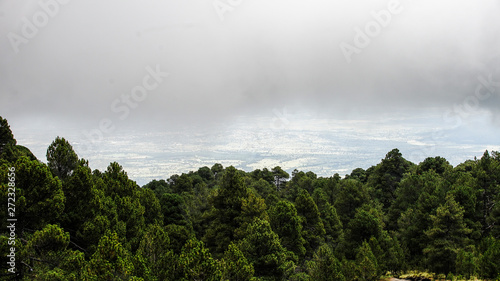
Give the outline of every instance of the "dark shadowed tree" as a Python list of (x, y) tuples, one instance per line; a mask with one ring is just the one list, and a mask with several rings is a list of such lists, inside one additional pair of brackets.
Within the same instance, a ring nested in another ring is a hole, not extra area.
[(312, 198), (306, 190), (302, 189), (299, 194), (295, 201), (295, 205), (297, 212), (301, 219), (302, 227), (302, 235), (306, 242), (305, 246), (306, 248), (306, 255), (311, 256), (314, 251), (324, 240), (325, 231), (321, 216), (317, 206)]
[(344, 227), (348, 224), (349, 220), (353, 218), (356, 212), (356, 209), (366, 203), (370, 203), (370, 197), (367, 189), (365, 185), (361, 184), (359, 181), (350, 179), (351, 180), (343, 180), (340, 185), (340, 189), (335, 199), (334, 206)]
[(15, 139), (8, 123), (6, 119), (3, 119), (0, 115), (0, 160), (3, 159), (9, 162), (14, 162), (18, 159), (24, 156), (28, 157), (31, 160), (38, 160), (29, 149), (25, 147), (20, 145), (16, 145), (17, 141)]
[(294, 204), (286, 200), (282, 200), (272, 206), (269, 212), (270, 221), (273, 231), (279, 235), (282, 246), (295, 253), (301, 259), (305, 254), (306, 250), (304, 246), (306, 242), (302, 236), (302, 226), (301, 221)]
[(46, 155), (49, 167), (54, 176), (58, 177), (62, 180), (64, 180), (72, 174), (78, 163), (78, 157), (71, 145), (67, 140), (58, 136), (51, 144), (48, 148)]
[(375, 197), (383, 204), (385, 209), (389, 208), (394, 200), (395, 196), (395, 191), (404, 174), (409, 171), (409, 169), (413, 164), (402, 157), (402, 155), (398, 149), (394, 149), (389, 152), (379, 165), (378, 164), (368, 179), (368, 184), (375, 189)]
[(447, 273), (455, 270), (455, 261), (457, 256), (458, 250), (466, 245), (468, 241), (467, 236), (471, 231), (466, 225), (463, 220), (464, 209), (454, 199), (452, 195), (447, 195), (445, 203), (438, 208), (435, 215), (431, 215), (432, 227), (424, 232), (431, 242), (423, 251), (427, 261), (428, 266), (437, 272), (442, 273)]
[(282, 280), (288, 267), (294, 265), (287, 262), (287, 251), (280, 243), (278, 235), (272, 231), (271, 227), (268, 221), (262, 220), (257, 218), (254, 222), (247, 227), (246, 237), (238, 243), (238, 247), (251, 264), (253, 264), (255, 271), (255, 276), (263, 278), (265, 280)]
[(9, 144), (14, 145), (16, 144), (16, 140), (15, 140), (12, 132), (8, 123), (6, 119), (5, 119), (0, 116), (0, 155), (4, 152), (5, 146)]
[[(38, 161), (33, 161), (23, 157), (16, 161), (13, 167), (15, 168), (16, 204), (16, 217), (18, 221), (16, 229), (20, 234), (25, 227), (34, 230), (42, 228), (46, 223), (57, 223), (65, 207), (65, 198), (60, 180), (54, 177), (46, 165)], [(7, 182), (6, 174), (2, 182)]]
[(277, 166), (272, 169), (272, 171), (274, 178), (275, 184), (278, 190), (282, 187), (282, 184), (289, 178), (289, 174), (280, 167), (281, 166)]
[(417, 172), (419, 173), (427, 171), (432, 170), (439, 174), (443, 174), (445, 171), (450, 170), (453, 168), (450, 164), (446, 159), (439, 156), (435, 157), (429, 157), (419, 164), (417, 168)]
[(244, 198), (248, 198), (248, 190), (238, 170), (232, 166), (229, 166), (225, 171), (221, 181), (221, 185), (218, 190), (218, 194), (213, 199), (213, 205), (215, 209), (213, 213), (214, 219), (205, 236), (204, 239), (209, 247), (214, 250), (215, 253), (222, 254), (234, 237), (234, 232), (240, 225), (239, 221), (235, 219), (239, 217), (242, 211), (242, 201)]

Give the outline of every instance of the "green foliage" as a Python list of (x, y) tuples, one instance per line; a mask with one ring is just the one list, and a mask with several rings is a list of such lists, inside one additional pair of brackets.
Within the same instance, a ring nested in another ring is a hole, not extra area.
[(449, 183), (441, 176), (431, 170), (416, 177), (411, 176), (412, 180), (416, 185), (415, 188), (418, 189), (418, 199), (405, 211), (401, 215), (398, 220), (398, 229), (402, 243), (408, 250), (408, 255), (410, 264), (421, 264), (424, 259), (423, 253), (423, 249), (427, 247), (430, 243), (429, 238), (424, 232), (432, 227), (433, 222), (430, 215), (435, 214), (437, 209), (444, 200), (445, 202), (446, 191), (449, 190)]
[(431, 215), (432, 227), (424, 232), (431, 242), (423, 251), (426, 256), (427, 265), (438, 273), (446, 273), (454, 270), (458, 250), (466, 245), (468, 241), (467, 236), (471, 231), (466, 226), (463, 220), (464, 209), (454, 199), (452, 195), (447, 195), (445, 203), (438, 208), (435, 215)]
[(165, 231), (168, 235), (170, 240), (170, 247), (174, 252), (176, 254), (180, 254), (182, 247), (189, 239), (193, 238), (193, 233), (186, 226), (171, 224), (166, 226), (165, 227)]
[(221, 280), (222, 273), (218, 262), (212, 258), (208, 249), (204, 247), (204, 243), (194, 238), (188, 240), (184, 246), (178, 260), (178, 280)]
[(242, 178), (239, 173), (234, 167), (230, 166), (226, 170), (222, 178), (220, 187), (217, 195), (213, 198), (214, 214), (213, 212), (214, 219), (204, 238), (204, 240), (211, 249), (216, 253), (221, 255), (226, 249), (226, 248), (234, 238), (234, 231), (241, 226), (236, 218), (239, 217), (242, 211), (242, 201), (244, 198), (248, 198), (249, 194), (247, 187), (246, 187)]
[(250, 263), (248, 261), (238, 247), (232, 242), (224, 254), (222, 261), (222, 269), (223, 267), (222, 276), (222, 280), (226, 280), (231, 281), (235, 280), (242, 281), (248, 281), (253, 278), (254, 270), (253, 265)]
[(308, 264), (308, 268), (309, 274), (312, 280), (323, 281), (342, 281), (346, 280), (342, 272), (341, 265), (338, 259), (334, 255), (331, 247), (325, 244), (319, 247), (315, 253), (312, 261)]
[[(5, 265), (12, 246), (15, 242), (17, 266), (22, 280), (313, 280), (376, 280), (388, 271), (401, 278), (415, 276), (410, 269), (416, 269), (422, 277), (499, 279), (500, 262), (500, 153), (486, 151), (480, 159), (468, 160), (454, 168), (442, 157), (427, 158), (417, 166), (405, 160), (397, 149), (390, 151), (382, 162), (365, 170), (358, 167), (343, 179), (337, 174), (330, 177), (319, 177), (314, 173), (294, 170), (290, 182), (288, 174), (279, 167), (245, 172), (231, 166), (226, 169), (220, 164), (172, 176), (167, 180), (154, 180), (140, 188), (115, 161), (103, 172), (90, 169), (88, 161), (78, 159), (71, 146), (64, 138), (56, 138), (47, 150), (48, 166), (37, 160), (27, 148), (17, 145), (6, 120), (0, 117), (0, 196), (5, 203), (12, 195), (12, 181), (9, 169), (15, 169), (16, 239), (9, 239), (9, 229), (0, 230), (0, 261)], [(0, 213), (0, 219), (7, 221), (6, 207)], [(435, 274), (420, 274), (430, 268)], [(0, 274), (8, 274), (4, 267)]]
[[(65, 198), (61, 183), (58, 178), (54, 178), (46, 165), (37, 161), (33, 161), (23, 156), (15, 162), (13, 166), (15, 170), (16, 198), (16, 215), (18, 222), (16, 225), (18, 231), (22, 232), (24, 228), (35, 229), (40, 229), (46, 224), (58, 221), (65, 207)], [(2, 184), (3, 203), (7, 201), (6, 197), (7, 193), (7, 174), (6, 172), (1, 180)]]
[(70, 238), (69, 234), (56, 225), (49, 225), (45, 226), (42, 230), (36, 231), (31, 237), (23, 251), (27, 261), (31, 270), (27, 272), (27, 276), (31, 279), (42, 280), (77, 280), (81, 270), (86, 264), (83, 253), (68, 249)]
[(491, 155), (486, 150), (481, 159), (477, 163), (472, 172), (477, 180), (481, 192), (479, 197), (481, 204), (480, 210), (481, 214), (480, 220), (483, 226), (483, 230), (487, 236), (492, 231), (496, 231), (498, 234), (498, 225), (496, 228), (494, 223), (498, 223), (498, 217), (492, 219), (491, 214), (495, 207), (497, 200), (500, 199), (500, 158), (498, 152), (492, 152)]
[[(274, 182), (274, 177), (273, 172), (268, 170), (267, 168), (263, 168), (262, 170), (258, 169), (255, 170), (250, 173), (251, 177), (256, 181), (258, 181), (262, 180), (270, 184), (273, 184)], [(275, 187), (274, 190), (276, 189)]]
[(257, 218), (254, 222), (247, 227), (246, 237), (238, 243), (238, 247), (250, 263), (253, 264), (255, 271), (255, 276), (266, 278), (270, 280), (280, 280), (285, 274), (288, 267), (292, 266), (287, 260), (287, 251), (280, 243), (278, 235), (272, 231), (271, 227), (268, 221), (262, 220)]
[(285, 183), (286, 179), (288, 179), (290, 175), (279, 166), (277, 166), (272, 169), (272, 173), (274, 177), (274, 181), (276, 186), (278, 190), (282, 187), (283, 183)]
[(355, 278), (354, 280), (365, 281), (375, 281), (379, 280), (380, 274), (379, 275), (378, 265), (377, 261), (369, 245), (365, 240), (358, 250), (356, 255)]
[(16, 140), (15, 140), (12, 132), (8, 123), (8, 121), (0, 116), (0, 155), (4, 152), (5, 146), (8, 144), (16, 144)]
[(335, 207), (334, 207), (328, 203), (320, 210), (322, 219), (325, 229), (325, 242), (336, 244), (340, 243), (344, 236), (344, 232), (342, 223), (339, 218), (336, 211)]
[(270, 220), (266, 211), (267, 207), (263, 198), (258, 197), (251, 192), (248, 197), (241, 200), (241, 212), (239, 216), (234, 219), (240, 225), (239, 228), (235, 229), (234, 234), (235, 239), (244, 238), (247, 227), (257, 218), (268, 221)]
[(171, 265), (175, 264), (175, 259), (173, 251), (170, 247), (170, 240), (166, 231), (158, 224), (153, 224), (148, 226), (142, 238), (136, 253), (136, 259), (138, 264), (142, 264), (144, 268), (142, 272), (142, 277), (147, 280), (152, 278), (147, 276), (153, 276), (158, 280), (172, 280), (174, 273), (175, 267), (169, 266), (164, 266), (167, 264)]
[(357, 208), (361, 207), (364, 204), (370, 202), (370, 197), (367, 188), (358, 181), (350, 179), (342, 181), (337, 195), (335, 199), (334, 207), (335, 207), (342, 223), (345, 227), (347, 225), (350, 219), (354, 217)]
[(408, 161), (404, 159), (398, 149), (392, 149), (370, 175), (367, 183), (375, 189), (375, 196), (383, 205), (385, 209), (388, 209), (391, 205), (395, 198), (394, 194), (399, 183), (406, 172), (408, 172), (412, 164)]
[(13, 162), (17, 161), (20, 157), (26, 157), (32, 160), (37, 160), (36, 158), (30, 150), (24, 146), (18, 145), (16, 139), (15, 139), (8, 123), (6, 119), (5, 119), (0, 116), (0, 164), (2, 160), (9, 162)]
[(381, 236), (384, 225), (382, 220), (382, 216), (379, 210), (373, 207), (368, 206), (367, 204), (362, 207), (358, 208), (355, 215), (353, 219), (348, 222), (346, 238), (347, 240), (355, 244), (355, 248), (359, 247), (364, 240), (368, 241), (370, 237), (374, 237), (377, 239)]
[(196, 189), (194, 193), (184, 197), (185, 199), (185, 207), (187, 215), (186, 222), (192, 225), (193, 230), (197, 237), (204, 237), (210, 224), (213, 219), (214, 210), (210, 198), (213, 198), (216, 190), (207, 186), (203, 186)]
[(191, 192), (193, 188), (193, 179), (188, 175), (184, 173), (183, 174), (175, 179), (172, 188), (175, 193), (179, 193), (180, 194), (183, 192)]
[(223, 165), (219, 163), (214, 164), (211, 168), (212, 173), (213, 173), (215, 178), (217, 178), (217, 175), (222, 173), (224, 170)]
[(283, 200), (275, 204), (269, 211), (270, 221), (273, 230), (280, 238), (281, 245), (293, 252), (299, 257), (303, 257), (306, 252), (304, 245), (306, 242), (302, 236), (302, 227), (301, 220), (293, 203)]
[(500, 274), (500, 240), (492, 238), (489, 238), (487, 242), (488, 246), (482, 257), (481, 256), (480, 265), (481, 275), (488, 278), (498, 278)]
[[(100, 193), (94, 183), (92, 174), (90, 168), (82, 162), (74, 171), (72, 175), (68, 177), (62, 185), (64, 194), (66, 198), (65, 209), (61, 217), (61, 225), (71, 233), (74, 239), (77, 239), (80, 246), (86, 248), (93, 244), (97, 244), (100, 237), (109, 226), (109, 221), (105, 224), (108, 225), (99, 231), (94, 229), (89, 231), (85, 229), (100, 214), (101, 204), (103, 198), (99, 198), (102, 193)], [(90, 236), (86, 237), (83, 233), (88, 231), (92, 233), (93, 239), (89, 240)]]
[(259, 179), (252, 182), (251, 187), (253, 189), (262, 197), (266, 199), (267, 203), (269, 202), (268, 199), (271, 195), (276, 196), (278, 195), (276, 189), (272, 183), (270, 183), (264, 179), (263, 178), (259, 178)]
[(163, 179), (159, 180), (155, 179), (143, 186), (142, 188), (147, 189), (149, 189), (153, 191), (158, 199), (165, 193), (169, 193), (173, 192), (168, 182)]
[(395, 273), (405, 271), (407, 268), (407, 264), (404, 250), (396, 236), (391, 236), (387, 231), (383, 231), (381, 236), (378, 241), (380, 246), (382, 250), (382, 254), (377, 257), (378, 265), (382, 273), (388, 272), (387, 271)]
[(123, 167), (116, 162), (112, 162), (107, 168), (103, 175), (104, 183), (106, 187), (105, 191), (107, 196), (111, 196), (114, 200), (117, 197), (133, 197), (138, 189), (139, 188), (136, 183), (129, 179), (127, 173), (123, 169)]
[(425, 172), (430, 170), (434, 170), (437, 174), (443, 174), (444, 172), (449, 170), (453, 168), (450, 164), (446, 159), (439, 156), (435, 157), (429, 157), (419, 164), (417, 168), (417, 173), (420, 173)]
[(468, 279), (475, 275), (479, 272), (479, 267), (478, 269), (479, 264), (478, 259), (476, 256), (476, 252), (474, 247), (469, 247), (465, 249), (459, 249), (456, 259), (456, 273), (466, 277)]
[(162, 206), (152, 190), (142, 188), (138, 190), (137, 195), (139, 197), (139, 201), (140, 205), (144, 207), (144, 218), (145, 224), (161, 224), (164, 220), (164, 214), (162, 211)]
[(330, 243), (338, 244), (342, 240), (344, 235), (342, 222), (341, 222), (336, 210), (335, 207), (330, 204), (329, 199), (327, 195), (324, 191), (322, 187), (317, 187), (314, 191), (312, 196), (318, 207), (325, 230), (325, 242)]
[(346, 178), (353, 179), (357, 180), (365, 184), (368, 178), (367, 172), (363, 169), (361, 168), (357, 168), (353, 170), (349, 176), (346, 176)]
[(52, 225), (48, 224), (42, 230), (35, 232), (32, 238), (28, 244), (27, 248), (42, 254), (44, 255), (50, 252), (57, 252), (65, 250), (69, 244), (69, 234), (64, 232), (61, 228), (56, 225)]
[(306, 190), (301, 190), (298, 196), (295, 201), (295, 205), (297, 212), (301, 219), (302, 227), (302, 236), (305, 240), (306, 254), (312, 254), (317, 247), (322, 243), (324, 239), (325, 231), (323, 223), (317, 206), (312, 198)]
[(209, 182), (213, 180), (214, 178), (214, 174), (211, 170), (211, 169), (205, 166), (206, 167), (203, 167), (199, 168), (197, 172), (200, 177), (206, 182)]
[(160, 199), (160, 203), (162, 215), (164, 219), (164, 225), (174, 224), (181, 225), (188, 225), (185, 218), (186, 212), (184, 208), (184, 201), (183, 197), (177, 194), (173, 193), (164, 193)]
[(71, 145), (67, 140), (58, 136), (50, 145), (47, 150), (46, 156), (48, 163), (48, 165), (53, 175), (58, 177), (63, 180), (70, 176), (75, 168), (77, 167), (78, 161), (78, 157)]
[(131, 277), (134, 270), (132, 259), (129, 253), (121, 244), (116, 233), (109, 233), (102, 236), (96, 251), (93, 255), (87, 266), (83, 271), (83, 279), (94, 280), (126, 280)]

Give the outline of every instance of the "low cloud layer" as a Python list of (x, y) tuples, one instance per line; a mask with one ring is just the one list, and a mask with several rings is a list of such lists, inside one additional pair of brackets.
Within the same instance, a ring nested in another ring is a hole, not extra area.
[[(442, 1), (357, 1), (334, 3), (325, 0), (263, 1), (203, 1), (137, 1), (125, 3), (121, 1), (53, 1), (1, 1), (0, 7), (0, 110), (2, 115), (12, 119), (46, 118), (50, 120), (61, 119), (84, 128), (95, 128), (104, 119), (111, 119), (115, 125), (128, 123), (163, 127), (208, 124), (215, 124), (243, 115), (270, 114), (273, 109), (285, 107), (339, 117), (355, 117), (361, 112), (377, 114), (399, 109), (419, 111), (428, 108), (452, 108), (449, 119), (461, 115), (454, 107), (488, 111), (497, 119), (500, 102), (500, 4), (496, 1), (470, 2)], [(130, 98), (136, 86), (142, 86), (149, 67), (170, 73), (168, 78), (139, 98)], [(130, 113), (124, 118), (116, 106), (128, 106)], [(346, 57), (345, 44), (357, 50)], [(479, 96), (475, 92), (481, 84), (483, 93)]]

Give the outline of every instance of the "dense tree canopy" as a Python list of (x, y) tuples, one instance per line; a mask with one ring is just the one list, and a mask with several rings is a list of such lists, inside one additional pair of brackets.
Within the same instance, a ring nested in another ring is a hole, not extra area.
[[(141, 187), (131, 179), (119, 163), (111, 162), (105, 171), (91, 170), (87, 160), (78, 158), (70, 143), (63, 138), (57, 137), (47, 150), (47, 164), (37, 160), (28, 149), (18, 145), (6, 120), (0, 117), (0, 196), (5, 204), (15, 191), (16, 238), (12, 238), (8, 228), (0, 231), (1, 278), (26, 280), (378, 280), (387, 272), (397, 275), (409, 270), (429, 271), (438, 274), (460, 275), (465, 278), (500, 279), (500, 153), (486, 151), (480, 159), (468, 160), (454, 167), (443, 157), (430, 157), (417, 164), (407, 161), (397, 149), (391, 150), (381, 162), (367, 169), (357, 168), (343, 178), (336, 174), (329, 177), (321, 177), (312, 172), (293, 170), (292, 177), (280, 167), (258, 169), (248, 172), (219, 164), (152, 181)], [(16, 245), (16, 268), (11, 272), (7, 266), (11, 248)], [(7, 208), (2, 208), (0, 219), (6, 223), (8, 217)]]

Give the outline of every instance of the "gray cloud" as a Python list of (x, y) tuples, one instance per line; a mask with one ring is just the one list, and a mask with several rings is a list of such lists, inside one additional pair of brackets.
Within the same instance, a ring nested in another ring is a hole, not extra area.
[[(8, 118), (32, 117), (36, 118), (61, 119), (80, 124), (84, 128), (93, 128), (103, 118), (109, 118), (117, 123), (157, 124), (163, 127), (216, 123), (244, 114), (267, 114), (286, 105), (292, 108), (340, 116), (365, 111), (375, 114), (400, 107), (416, 110), (431, 107), (450, 107), (473, 95), (480, 75), (500, 80), (498, 65), (500, 41), (500, 7), (497, 1), (485, 1), (480, 4), (451, 1), (401, 1), (402, 12), (392, 15), (390, 23), (348, 63), (339, 46), (343, 42), (353, 44), (356, 26), (363, 29), (373, 18), (370, 12), (385, 9), (390, 1), (353, 1), (347, 4), (321, 0), (311, 1), (244, 1), (220, 21), (210, 1), (139, 1), (124, 3), (120, 1), (72, 1), (60, 8), (27, 44), (21, 44), (16, 55), (7, 35), (13, 32), (21, 36), (25, 18), (32, 20), (33, 15), (42, 10), (38, 1), (0, 1), (0, 111)], [(147, 66), (157, 66), (171, 75), (134, 108), (123, 122), (111, 108), (114, 101), (142, 83)], [(480, 101), (479, 106), (498, 115), (500, 86), (496, 91), (487, 101)]]

